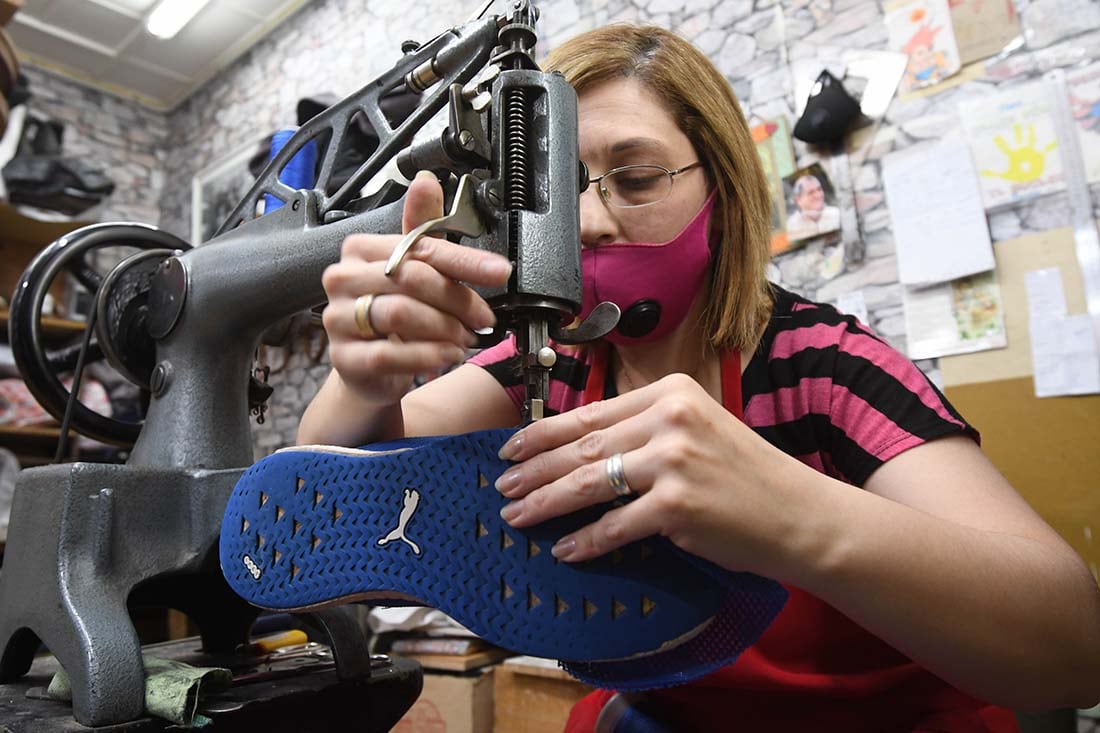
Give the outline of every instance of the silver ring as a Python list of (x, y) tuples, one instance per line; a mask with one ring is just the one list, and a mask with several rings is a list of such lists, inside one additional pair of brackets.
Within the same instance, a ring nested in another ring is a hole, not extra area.
[(628, 484), (624, 473), (623, 464), (623, 453), (615, 453), (606, 460), (606, 471), (610, 487), (617, 496), (622, 497), (629, 497), (636, 493)]

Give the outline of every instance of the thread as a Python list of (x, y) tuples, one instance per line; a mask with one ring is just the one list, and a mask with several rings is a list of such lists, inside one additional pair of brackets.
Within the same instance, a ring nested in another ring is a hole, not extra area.
[[(278, 175), (279, 180), (294, 190), (307, 189), (313, 189), (315, 181), (316, 157), (316, 145), (314, 140), (310, 140), (295, 154)], [(284, 129), (273, 133), (269, 160), (273, 160), (286, 144), (297, 131), (296, 129)], [(269, 213), (285, 205), (280, 199), (270, 194), (265, 194), (264, 214)]]

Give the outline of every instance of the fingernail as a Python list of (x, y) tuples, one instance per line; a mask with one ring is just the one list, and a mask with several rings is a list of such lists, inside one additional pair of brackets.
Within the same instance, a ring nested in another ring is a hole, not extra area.
[(522, 473), (520, 469), (514, 469), (508, 471), (499, 477), (494, 484), (496, 489), (501, 493), (507, 495), (510, 491), (514, 489), (519, 485)]
[(510, 503), (504, 506), (500, 511), (501, 518), (506, 522), (510, 523), (517, 519), (522, 512), (523, 506), (523, 500), (519, 500)]
[(456, 364), (465, 360), (466, 353), (464, 349), (458, 346), (448, 347), (446, 356), (450, 364)]
[(421, 170), (417, 172), (414, 180), (429, 180), (436, 181), (438, 180), (434, 174), (430, 171), (426, 170)]
[(486, 329), (494, 327), (497, 322), (496, 316), (488, 305), (486, 305), (483, 311), (480, 311), (477, 326), (481, 329)]
[(464, 337), (464, 341), (468, 347), (473, 348), (478, 344), (478, 338), (477, 334), (470, 332), (466, 332)]
[(484, 259), (480, 266), (480, 271), (482, 275), (491, 278), (507, 279), (510, 275), (512, 271), (512, 266), (510, 262), (498, 257)]
[(576, 540), (570, 537), (566, 537), (559, 540), (551, 549), (551, 554), (556, 558), (563, 561), (568, 561), (574, 553), (576, 549)]
[(504, 460), (512, 460), (518, 455), (523, 444), (523, 438), (522, 434), (517, 434), (510, 439), (498, 452), (498, 457)]

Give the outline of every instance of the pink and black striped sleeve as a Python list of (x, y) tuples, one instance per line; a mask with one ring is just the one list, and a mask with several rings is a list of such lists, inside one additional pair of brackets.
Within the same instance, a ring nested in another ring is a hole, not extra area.
[(522, 409), (524, 397), (524, 387), (520, 378), (520, 359), (516, 345), (514, 335), (510, 335), (494, 346), (484, 349), (468, 359), (467, 363), (481, 367), (490, 373), (505, 390), (518, 409)]
[[(979, 442), (979, 435), (952, 406), (945, 397), (912, 362), (850, 317), (841, 317), (842, 328), (837, 336), (836, 358), (830, 394), (829, 419), (833, 429), (829, 453), (833, 463), (851, 482), (861, 485), (880, 465), (908, 449), (945, 435), (964, 433)], [(819, 324), (815, 329), (829, 328), (826, 324)]]
[(860, 486), (883, 463), (910, 448), (945, 435), (965, 434), (978, 441), (978, 434), (913, 363), (875, 335), (852, 316), (840, 314), (831, 306), (816, 304), (783, 292), (777, 305), (777, 315), (768, 331), (766, 375), (747, 375), (745, 421), (763, 437), (791, 455), (825, 473)]
[[(582, 404), (590, 368), (589, 364), (590, 354), (584, 350), (575, 350), (569, 353), (551, 343), (557, 354), (557, 359), (551, 371), (548, 398), (545, 409), (548, 416), (574, 409)], [(514, 335), (510, 335), (498, 344), (483, 350), (469, 359), (467, 363), (482, 367), (492, 375), (506, 392), (518, 409), (522, 410), (525, 393), (521, 369), (521, 363)]]

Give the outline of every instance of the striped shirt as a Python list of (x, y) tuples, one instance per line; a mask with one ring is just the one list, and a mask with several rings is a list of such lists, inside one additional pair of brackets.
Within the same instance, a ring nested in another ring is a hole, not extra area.
[[(1012, 712), (985, 704), (956, 690), (818, 598), (789, 585), (789, 602), (758, 642), (731, 665), (686, 686), (649, 692), (647, 698), (678, 731), (725, 730), (724, 720), (745, 720), (747, 729), (777, 731), (1017, 731)], [(965, 434), (978, 441), (978, 435), (915, 366), (853, 317), (773, 286), (775, 300), (771, 320), (742, 377), (743, 421), (767, 441), (820, 472), (860, 487), (881, 464), (910, 448), (944, 435)], [(590, 380), (603, 381), (603, 398), (616, 396), (612, 374), (596, 375), (596, 365), (609, 363), (594, 347), (561, 350), (552, 372), (546, 414), (565, 412), (584, 403)], [(505, 341), (469, 360), (489, 370), (520, 408), (524, 391), (514, 342)], [(575, 707), (566, 730), (570, 733), (592, 730), (596, 715), (612, 693), (596, 690)]]
[[(814, 303), (774, 285), (775, 301), (772, 318), (742, 378), (743, 421), (774, 446), (830, 476), (860, 487), (878, 466), (907, 449), (951, 432), (978, 436), (918, 368), (851, 316), (840, 313), (832, 306)], [(545, 413), (550, 416), (581, 406), (593, 366), (596, 347), (558, 348), (558, 359), (551, 372), (550, 388)], [(524, 390), (515, 342), (511, 338), (474, 356), (469, 362), (487, 368), (520, 409)], [(609, 373), (605, 377), (604, 398), (617, 394)]]

